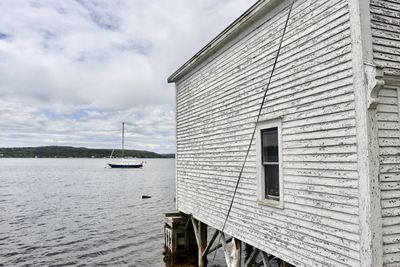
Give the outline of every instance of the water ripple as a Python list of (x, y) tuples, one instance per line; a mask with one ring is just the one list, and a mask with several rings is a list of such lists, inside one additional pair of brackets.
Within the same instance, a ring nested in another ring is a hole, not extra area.
[[(136, 266), (131, 257), (135, 254), (135, 261), (155, 258), (154, 267), (162, 263), (162, 213), (173, 210), (174, 178), (174, 160), (153, 160), (150, 168), (146, 168), (138, 172), (130, 170), (117, 171), (103, 168), (106, 162), (102, 160), (79, 160), (23, 159), (13, 160), (1, 159), (0, 166), (2, 173), (2, 182), (0, 188), (0, 212), (5, 215), (0, 220), (0, 266)], [(169, 191), (171, 202), (161, 206), (162, 200), (156, 198), (145, 202), (140, 198), (143, 190), (155, 195), (165, 194), (165, 184)], [(157, 238), (154, 244), (158, 248), (140, 251), (144, 243)], [(161, 182), (157, 177), (156, 172), (168, 173)]]
[[(174, 210), (175, 177), (174, 160), (148, 160), (148, 164), (141, 170), (122, 170), (104, 169), (108, 160), (78, 159), (0, 159), (0, 212), (1, 216), (0, 223), (0, 266), (131, 266), (150, 267), (165, 266), (162, 253), (163, 247), (163, 213)], [(144, 194), (153, 195), (153, 198), (144, 200), (140, 197)]]

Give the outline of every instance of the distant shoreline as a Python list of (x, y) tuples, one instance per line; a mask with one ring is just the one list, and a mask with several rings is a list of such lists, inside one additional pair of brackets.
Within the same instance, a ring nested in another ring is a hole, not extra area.
[[(107, 157), (12, 157), (0, 156), (0, 159), (109, 159), (111, 158)], [(123, 158), (128, 160), (131, 159), (173, 159), (176, 157), (140, 157), (142, 158), (135, 157), (137, 158), (131, 157), (125, 157)], [(122, 158), (117, 158), (113, 157), (113, 158), (110, 159), (121, 159)]]
[[(41, 147), (24, 147), (4, 148), (0, 148), (0, 158), (110, 158), (113, 149), (97, 149), (81, 147), (61, 146), (43, 146)], [(124, 158), (175, 158), (175, 154), (161, 154), (149, 151), (135, 150), (124, 150)], [(122, 154), (121, 150), (114, 150), (113, 154), (113, 158), (121, 158)]]

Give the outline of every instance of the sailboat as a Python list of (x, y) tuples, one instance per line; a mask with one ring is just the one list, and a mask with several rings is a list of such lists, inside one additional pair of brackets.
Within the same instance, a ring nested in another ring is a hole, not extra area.
[[(112, 168), (142, 168), (143, 166), (143, 162), (136, 162), (128, 161), (124, 159), (124, 140), (125, 124), (123, 121), (122, 126), (122, 158), (121, 162), (117, 163), (108, 163), (108, 165)], [(113, 151), (110, 157), (111, 159), (112, 157)]]

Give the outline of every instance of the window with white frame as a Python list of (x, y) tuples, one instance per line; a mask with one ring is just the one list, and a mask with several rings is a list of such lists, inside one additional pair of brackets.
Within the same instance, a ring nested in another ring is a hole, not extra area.
[(282, 160), (281, 129), (281, 120), (279, 119), (259, 123), (257, 127), (257, 160), (258, 164), (257, 168), (258, 184), (258, 199), (261, 203), (270, 204), (276, 206), (281, 206), (283, 197), (282, 194)]

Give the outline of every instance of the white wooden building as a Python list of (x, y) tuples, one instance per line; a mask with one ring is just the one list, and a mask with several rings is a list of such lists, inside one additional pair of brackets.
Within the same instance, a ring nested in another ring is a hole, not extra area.
[[(400, 16), (400, 0), (295, 0), (292, 7), (292, 0), (260, 0), (173, 74), (168, 81), (176, 83), (177, 126), (177, 209), (210, 227), (221, 230), (239, 240), (296, 266), (350, 266), (355, 267), (400, 266)], [(283, 35), (282, 46), (264, 103), (263, 98)], [(227, 221), (224, 225), (242, 166), (245, 161), (244, 167)], [(255, 128), (255, 135), (246, 161), (246, 154)], [(263, 101), (261, 115), (257, 123), (257, 116)]]

